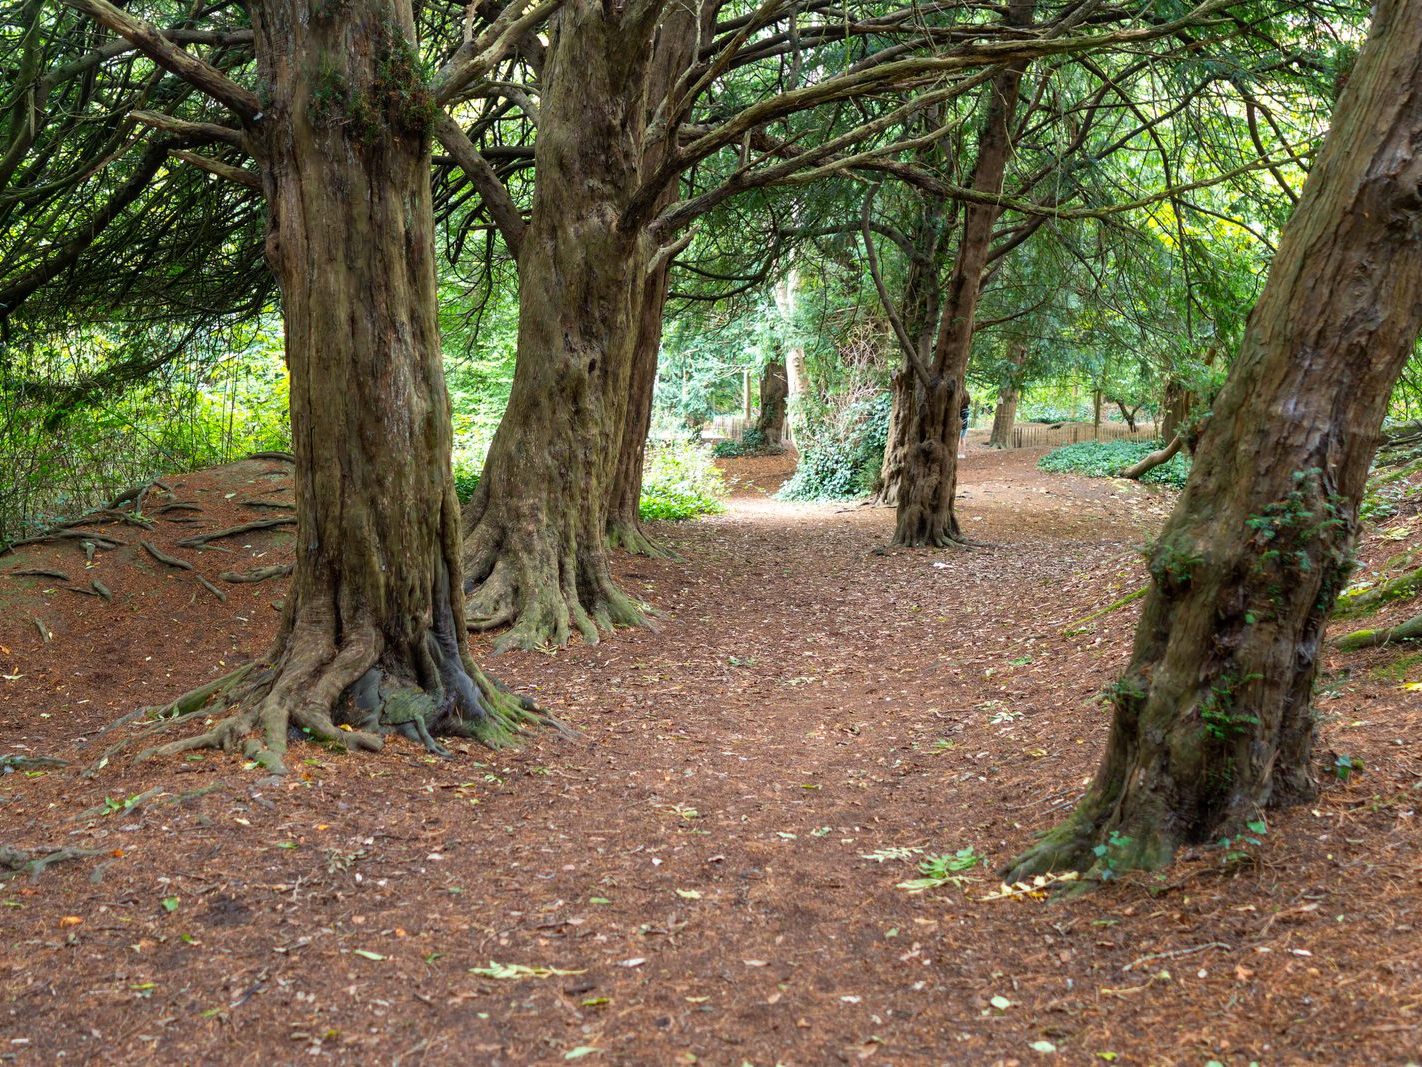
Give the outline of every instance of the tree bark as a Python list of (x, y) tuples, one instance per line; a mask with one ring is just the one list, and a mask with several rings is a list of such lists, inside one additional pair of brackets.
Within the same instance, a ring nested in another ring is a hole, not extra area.
[(755, 428), (763, 434), (767, 448), (780, 449), (784, 434), (789, 387), (786, 365), (778, 360), (771, 360), (763, 367), (760, 384), (760, 411)]
[[(652, 538), (640, 522), (640, 500), (645, 467), (647, 436), (650, 430), (666, 300), (668, 294), (673, 256), (653, 266), (650, 257), (657, 253), (650, 243), (644, 243), (641, 287), (637, 315), (637, 331), (626, 414), (610, 496), (607, 526), (609, 543), (632, 553), (657, 558), (678, 559), (678, 555)], [(691, 5), (668, 8), (654, 38), (644, 111), (644, 123), (653, 123), (658, 110), (692, 62), (698, 38), (696, 30), (697, 11)], [(667, 159), (672, 142), (664, 137), (643, 145), (642, 174), (658, 170)], [(660, 212), (673, 201), (677, 188), (672, 184), (656, 200), (653, 212)], [(703, 16), (709, 20), (715, 17), (708, 9)]]
[(535, 160), (536, 182), (532, 216), (521, 243), (518, 357), (509, 405), (495, 435), (478, 489), (466, 509), (466, 560), (469, 625), (483, 630), (513, 624), (496, 642), (497, 651), (565, 644), (574, 628), (590, 643), (615, 625), (646, 625), (647, 609), (617, 588), (610, 570), (606, 530), (612, 479), (623, 437), (637, 333), (638, 301), (649, 256), (637, 227), (623, 226), (623, 214), (641, 181), (647, 83), (656, 10), (646, 5), (615, 8), (590, 0), (569, 0), (551, 21)]
[(1021, 392), (1023, 368), (1027, 358), (1027, 346), (1019, 343), (1014, 349), (1010, 358), (1011, 369), (1007, 380), (1000, 386), (999, 395), (989, 439), (989, 446), (1005, 450), (1011, 446), (1011, 439)]
[[(894, 545), (943, 547), (964, 541), (954, 508), (956, 488), (960, 401), (970, 353), (977, 305), (999, 208), (994, 204), (977, 202), (967, 205), (954, 266), (942, 304), (930, 375), (914, 374), (911, 401), (906, 395), (901, 410), (909, 443), (903, 452), (897, 499)], [(988, 107), (980, 130), (971, 188), (994, 197), (1001, 193), (1011, 146), (1010, 130), (1025, 64), (1007, 66), (988, 86)], [(1010, 0), (1006, 22), (1019, 27), (1031, 24), (1032, 0)]]
[(160, 755), (209, 745), (242, 746), (251, 759), (279, 771), (291, 726), (343, 747), (378, 749), (383, 734), (398, 731), (440, 752), (435, 733), (475, 736), (497, 744), (532, 706), (501, 692), (470, 660), (460, 597), (460, 521), (450, 467), (451, 424), (437, 324), (429, 134), (434, 108), (415, 57), (413, 16), (406, 0), (352, 0), (336, 14), (314, 14), (298, 0), (264, 0), (253, 17), (260, 74), (268, 92), (257, 146), (269, 208), (267, 256), (281, 286), (289, 373), (298, 549), (279, 634), (259, 669), (243, 673), (217, 695), (236, 710), (207, 733), (163, 746)]
[[(803, 431), (802, 420), (803, 398), (809, 394), (810, 387), (803, 346), (791, 343), (786, 345), (784, 362), (786, 366), (787, 382), (787, 407), (786, 434), (791, 443), (798, 448), (800, 443), (799, 438)], [(774, 288), (774, 299), (784, 328), (788, 331), (793, 330), (798, 275), (793, 269)]]
[(1348, 572), (1357, 513), (1388, 398), (1422, 328), (1422, 119), (1422, 0), (1382, 0), (1375, 9), (1372, 32), (1337, 108), (1332, 129), (1280, 245), (1266, 289), (1250, 317), (1240, 352), (1200, 441), (1191, 478), (1151, 555), (1152, 580), (1127, 672), (1111, 690), (1114, 718), (1105, 758), (1075, 814), (1010, 866), (1012, 880), (1051, 870), (1083, 870), (1087, 886), (1122, 869), (1162, 865), (1178, 846), (1234, 834), (1268, 807), (1304, 801), (1316, 791), (1310, 765), (1315, 726), (1311, 694), (1325, 622)]
[(647, 439), (650, 429), (669, 271), (668, 266), (661, 266), (648, 279), (642, 301), (629, 389), (629, 398), (609, 502), (607, 526), (609, 545), (636, 554), (656, 558), (677, 558), (675, 553), (660, 544), (647, 533), (640, 521), (640, 502), (646, 456)]

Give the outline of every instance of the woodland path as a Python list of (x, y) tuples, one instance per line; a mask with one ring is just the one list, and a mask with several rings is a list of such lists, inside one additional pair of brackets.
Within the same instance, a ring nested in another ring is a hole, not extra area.
[[(1324, 682), (1325, 745), (1367, 760), (1368, 774), (1328, 788), (1314, 809), (1279, 814), (1263, 844), (1226, 869), (1219, 849), (1202, 849), (1159, 877), (1136, 875), (1077, 904), (981, 899), (997, 885), (991, 872), (1065, 811), (1096, 763), (1108, 721), (1095, 696), (1125, 660), (1135, 615), (1129, 606), (1066, 636), (1063, 629), (1143, 584), (1139, 550), (1171, 502), (1136, 485), (1038, 474), (1033, 453), (976, 453), (965, 463), (963, 515), (979, 546), (968, 552), (884, 552), (893, 517), (881, 509), (775, 503), (764, 493), (789, 471), (781, 458), (730, 463), (742, 485), (725, 515), (660, 531), (689, 562), (620, 561), (621, 579), (666, 612), (659, 632), (620, 633), (598, 646), (488, 660), (501, 680), (538, 698), (583, 734), (576, 742), (545, 734), (505, 754), (466, 748), (445, 762), (400, 741), (373, 757), (294, 748), (288, 780), (263, 779), (226, 756), (108, 769), (88, 780), (73, 767), (0, 779), (0, 844), (82, 846), (106, 853), (0, 885), (0, 1056), (18, 1062), (523, 1063), (726, 1064), (1106, 1062), (1155, 1064), (1404, 1062), (1422, 1043), (1422, 870), (1416, 812), (1421, 712), (1368, 670), (1382, 654), (1357, 654)], [(135, 553), (98, 557), (116, 603), (63, 593), (52, 579), (7, 579), (0, 590), (0, 667), (0, 740), (0, 750), (93, 759), (76, 741), (140, 702), (159, 701), (259, 653), (275, 624), (278, 582), (229, 587), (227, 602)], [(274, 464), (249, 462), (171, 481), (177, 498), (202, 500), (210, 527), (253, 518), (236, 504), (284, 484)], [(159, 525), (152, 538), (207, 574), (290, 558), (289, 538), (271, 531), (202, 553), (170, 546), (196, 528)], [(916, 875), (914, 859), (865, 857), (892, 848), (947, 854), (971, 846), (990, 861), (966, 885), (910, 894), (895, 885)], [(83, 555), (69, 546), (28, 553), (25, 562), (82, 572)], [(504, 978), (470, 973), (493, 963), (580, 972)], [(45, 645), (28, 619), (42, 612), (54, 639)], [(163, 792), (126, 812), (121, 801), (156, 787)]]

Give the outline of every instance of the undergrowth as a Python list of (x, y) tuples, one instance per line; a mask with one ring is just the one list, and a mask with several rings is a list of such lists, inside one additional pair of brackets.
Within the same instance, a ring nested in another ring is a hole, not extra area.
[[(1090, 441), (1069, 445), (1053, 450), (1039, 461), (1038, 468), (1049, 473), (1073, 473), (1091, 477), (1115, 477), (1157, 449), (1156, 444), (1121, 440), (1105, 442)], [(1183, 487), (1190, 471), (1190, 458), (1182, 453), (1178, 453), (1166, 463), (1146, 473), (1140, 480), (1147, 483)]]

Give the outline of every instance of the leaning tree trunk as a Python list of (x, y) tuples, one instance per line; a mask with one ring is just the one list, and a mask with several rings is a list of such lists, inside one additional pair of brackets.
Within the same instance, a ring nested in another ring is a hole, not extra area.
[(1265, 290), (1248, 323), (1241, 350), (1196, 452), (1191, 479), (1151, 555), (1152, 583), (1127, 671), (1111, 691), (1115, 714), (1105, 758), (1073, 816), (1012, 865), (1009, 878), (1072, 868), (1098, 879), (1125, 868), (1160, 866), (1179, 845), (1232, 835), (1266, 808), (1307, 800), (1316, 790), (1309, 766), (1316, 724), (1310, 701), (1324, 625), (1349, 569), (1358, 508), (1390, 392), (1422, 329), (1422, 96), (1422, 0), (1382, 0), (1375, 10), (1372, 33), (1339, 104), (1331, 131), (1281, 243)]
[(521, 244), (518, 358), (508, 407), (494, 438), (480, 484), (466, 511), (468, 531), (465, 541), (469, 624), (482, 630), (513, 624), (495, 645), (498, 650), (565, 644), (574, 628), (590, 643), (616, 624), (646, 624), (646, 608), (618, 589), (610, 572), (606, 528), (612, 477), (622, 438), (635, 346), (637, 301), (643, 279), (639, 235), (619, 222), (639, 185), (652, 18), (591, 0), (568, 0), (551, 20), (535, 159), (536, 181), (532, 217)]
[[(257, 148), (269, 207), (267, 256), (281, 286), (289, 373), (298, 537), (295, 568), (276, 642), (263, 663), (216, 690), (235, 711), (207, 733), (158, 748), (164, 754), (207, 745), (243, 746), (249, 758), (280, 771), (289, 727), (342, 747), (379, 748), (382, 734), (397, 730), (438, 750), (432, 734), (451, 733), (497, 741), (529, 706), (498, 691), (469, 660), (462, 606), (459, 511), (450, 471), (451, 426), (437, 323), (428, 126), (434, 107), (419, 70), (410, 5), (402, 0), (353, 0), (336, 14), (310, 14), (306, 2), (268, 0), (253, 10), (256, 48), (267, 97)], [(194, 713), (205, 718), (219, 710), (209, 703)]]
[[(977, 305), (999, 208), (990, 202), (975, 202), (965, 207), (963, 226), (953, 272), (943, 301), (930, 379), (917, 372), (911, 378), (912, 402), (902, 405), (908, 443), (903, 453), (893, 545), (946, 547), (964, 541), (955, 511), (960, 401), (971, 348)], [(988, 86), (989, 104), (981, 129), (971, 188), (990, 197), (1000, 195), (1011, 148), (1010, 128), (1025, 64), (1013, 64), (997, 75)], [(1016, 27), (1031, 23), (1032, 0), (1010, 0), (1007, 22)]]

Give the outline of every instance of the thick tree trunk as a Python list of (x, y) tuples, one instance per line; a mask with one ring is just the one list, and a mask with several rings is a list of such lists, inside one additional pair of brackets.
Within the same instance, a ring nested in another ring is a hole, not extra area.
[(268, 96), (259, 151), (269, 206), (268, 259), (281, 285), (290, 383), (298, 543), (294, 573), (277, 642), (259, 669), (240, 673), (220, 695), (237, 709), (210, 732), (159, 748), (165, 754), (207, 745), (244, 746), (249, 758), (280, 771), (290, 726), (344, 747), (378, 748), (382, 734), (397, 730), (439, 751), (431, 735), (450, 732), (497, 742), (529, 707), (500, 693), (474, 666), (469, 657), (460, 597), (460, 515), (450, 472), (451, 427), (437, 323), (428, 125), (434, 111), (411, 46), (414, 30), (409, 4), (398, 0), (353, 0), (339, 15), (311, 15), (305, 2), (268, 0), (254, 10), (257, 52)]
[(1162, 405), (1162, 414), (1160, 428), (1161, 440), (1168, 441), (1173, 439), (1187, 420), (1195, 402), (1194, 394), (1176, 379), (1171, 378), (1166, 383)]
[(755, 428), (761, 432), (769, 449), (780, 449), (784, 435), (789, 387), (786, 365), (782, 362), (774, 360), (768, 362), (763, 369), (760, 382), (760, 411)]
[(520, 249), (520, 311), (518, 356), (509, 405), (493, 441), (478, 489), (466, 510), (465, 558), (469, 624), (482, 630), (512, 624), (495, 645), (500, 650), (564, 644), (575, 628), (589, 643), (615, 625), (646, 624), (646, 608), (619, 590), (610, 572), (606, 530), (612, 478), (622, 441), (636, 344), (638, 304), (647, 257), (640, 234), (620, 223), (641, 177), (646, 83), (654, 27), (648, 9), (611, 7), (589, 0), (569, 0), (551, 20), (535, 161), (537, 178), (532, 215)]
[(1112, 691), (1115, 714), (1105, 759), (1073, 816), (1012, 865), (1011, 879), (1051, 870), (1080, 869), (1090, 881), (1129, 867), (1152, 867), (1167, 861), (1177, 846), (1234, 834), (1266, 808), (1305, 800), (1315, 792), (1309, 764), (1315, 728), (1311, 697), (1323, 629), (1338, 590), (1346, 581), (1358, 508), (1389, 394), (1422, 328), (1422, 114), (1422, 0), (1384, 0), (1375, 9), (1373, 31), (1337, 108), (1331, 132), (1281, 242), (1267, 286), (1249, 321), (1239, 356), (1200, 441), (1190, 482), (1151, 554), (1152, 579), (1130, 664)]
[[(977, 305), (999, 207), (990, 203), (971, 203), (964, 210), (964, 220), (954, 267), (940, 311), (940, 324), (928, 380), (919, 372), (912, 377), (912, 403), (905, 402), (901, 411), (909, 443), (903, 452), (893, 544), (904, 546), (946, 546), (963, 541), (955, 510), (960, 401), (972, 342)], [(1016, 64), (1001, 71), (988, 86), (989, 103), (979, 135), (977, 156), (970, 187), (992, 196), (1000, 195), (1011, 147), (1010, 130), (1025, 65)], [(1031, 24), (1032, 0), (1011, 0), (1006, 20), (1015, 27)]]

